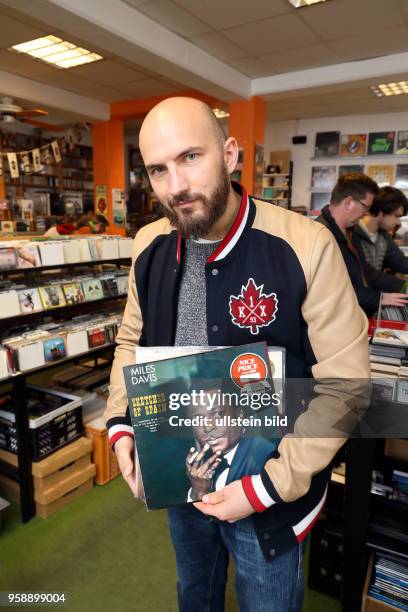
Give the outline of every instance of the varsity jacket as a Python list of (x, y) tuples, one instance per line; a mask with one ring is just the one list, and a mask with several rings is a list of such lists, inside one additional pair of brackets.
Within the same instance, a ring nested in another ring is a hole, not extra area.
[[(292, 378), (311, 376), (318, 380), (339, 379), (369, 379), (367, 320), (359, 307), (341, 255), (331, 233), (320, 224), (265, 202), (249, 198), (241, 187), (241, 202), (237, 216), (229, 232), (208, 259), (205, 267), (207, 298), (207, 328), (209, 345), (237, 345), (263, 340), (272, 345), (286, 347), (286, 376)], [(288, 550), (304, 538), (317, 518), (324, 504), (333, 457), (345, 441), (344, 436), (321, 437), (311, 423), (322, 423), (327, 412), (333, 411), (333, 421), (343, 414), (346, 402), (341, 392), (334, 390), (326, 396), (322, 393), (312, 400), (308, 411), (296, 421), (294, 435), (285, 436), (260, 474), (245, 479), (244, 489), (256, 511), (252, 516), (259, 543), (266, 559), (270, 560)], [(173, 345), (175, 337), (178, 293), (182, 269), (184, 243), (182, 238), (165, 218), (139, 229), (134, 241), (127, 302), (122, 323), (118, 333), (105, 418), (112, 446), (123, 435), (132, 435), (122, 368), (134, 363), (137, 346)]]
[(346, 236), (338, 226), (330, 212), (329, 206), (325, 206), (322, 210), (321, 214), (317, 221), (329, 229), (332, 233), (341, 251), (351, 282), (353, 286), (359, 303), (361, 307), (368, 316), (372, 315), (378, 310), (381, 294), (381, 287), (377, 286), (372, 269), (361, 260), (359, 254), (351, 242), (351, 237)]
[[(372, 266), (375, 270), (374, 275), (378, 284), (384, 291), (391, 292), (400, 292), (404, 284), (404, 280), (383, 271), (385, 268), (389, 268), (394, 272), (400, 272), (408, 275), (408, 259), (387, 232), (383, 230), (378, 231), (377, 239), (375, 245), (364, 228), (361, 223), (354, 228), (352, 236), (352, 242), (357, 251), (364, 266)], [(372, 284), (371, 278), (369, 283)]]

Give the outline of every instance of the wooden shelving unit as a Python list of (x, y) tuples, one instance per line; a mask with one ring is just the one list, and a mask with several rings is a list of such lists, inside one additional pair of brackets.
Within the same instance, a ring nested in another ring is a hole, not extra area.
[(263, 173), (263, 179), (262, 198), (269, 201), (274, 204), (290, 209), (291, 207), (292, 185), (293, 162), (290, 162), (290, 166), (289, 173)]
[[(50, 200), (49, 213), (60, 215), (64, 208), (64, 201), (68, 200), (71, 193), (73, 197), (83, 194), (82, 202), (83, 210), (93, 208), (93, 152), (92, 147), (78, 144), (71, 150), (61, 151), (61, 162), (48, 164), (42, 159), (43, 168), (40, 173), (32, 171), (28, 174), (20, 168), (20, 176), (12, 179), (6, 157), (3, 156), (2, 172), (0, 176), (0, 200), (5, 199), (9, 204), (9, 210), (0, 210), (0, 221), (19, 220), (25, 221), (18, 211), (18, 199), (32, 199), (40, 194), (49, 194), (44, 197)], [(54, 139), (46, 139), (41, 137), (15, 133), (12, 134), (0, 131), (0, 153), (28, 151), (39, 148), (50, 143)], [(28, 230), (36, 229), (35, 219), (28, 224)], [(38, 214), (40, 218), (46, 214)]]

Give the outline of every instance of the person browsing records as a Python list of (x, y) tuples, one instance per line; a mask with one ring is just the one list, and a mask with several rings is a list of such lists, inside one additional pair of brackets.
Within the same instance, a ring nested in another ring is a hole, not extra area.
[[(286, 348), (286, 377), (347, 378), (367, 379), (369, 375), (367, 322), (359, 307), (342, 258), (331, 233), (326, 228), (302, 216), (249, 196), (242, 185), (231, 182), (230, 175), (237, 165), (239, 146), (233, 135), (226, 138), (211, 109), (199, 100), (183, 97), (165, 98), (148, 113), (139, 132), (139, 145), (151, 185), (162, 206), (164, 217), (140, 229), (134, 240), (127, 303), (117, 339), (105, 419), (122, 474), (135, 496), (143, 496), (141, 486), (136, 490), (134, 471), (134, 444), (122, 367), (134, 363), (137, 346), (207, 345), (214, 346), (235, 346), (257, 341)], [(300, 611), (303, 591), (302, 545), (323, 506), (333, 459), (346, 438), (309, 436), (286, 436), (258, 473), (234, 480), (219, 490), (206, 494), (201, 502), (189, 503), (168, 509), (170, 530), (176, 557), (179, 609), (183, 612), (223, 611), (230, 551), (236, 560), (236, 590), (241, 611)], [(328, 410), (333, 403), (342, 411), (347, 409), (342, 396), (331, 396)]]
[[(377, 273), (374, 275), (377, 283), (384, 291), (401, 292), (405, 290), (405, 281), (393, 275), (395, 273), (408, 274), (408, 259), (394, 241), (392, 236), (401, 226), (401, 217), (407, 214), (408, 203), (405, 194), (399, 189), (390, 186), (386, 186), (381, 188), (376, 196), (368, 214), (363, 217), (353, 230), (352, 241), (364, 265), (372, 266)], [(389, 270), (392, 274), (385, 272), (385, 269)]]
[[(331, 194), (330, 204), (323, 209), (317, 222), (327, 227), (332, 233), (340, 249), (359, 303), (367, 316), (372, 316), (378, 309), (383, 288), (378, 280), (378, 274), (370, 264), (361, 258), (352, 241), (352, 232), (362, 217), (370, 211), (374, 198), (379, 193), (378, 185), (369, 177), (362, 173), (351, 173), (340, 176)], [(408, 303), (408, 294), (403, 294), (392, 291), (383, 293), (382, 305), (397, 306), (402, 306)]]

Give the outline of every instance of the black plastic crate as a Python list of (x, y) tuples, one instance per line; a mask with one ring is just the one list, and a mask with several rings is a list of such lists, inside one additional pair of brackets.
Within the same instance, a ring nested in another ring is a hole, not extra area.
[[(27, 386), (29, 412), (29, 426), (32, 461), (39, 461), (82, 435), (83, 430), (82, 415), (82, 401), (80, 397), (59, 392), (32, 386)], [(11, 395), (7, 403), (7, 397), (3, 395), (2, 408), (0, 412), (0, 447), (15, 454), (18, 452), (18, 444), (14, 413), (12, 409)]]

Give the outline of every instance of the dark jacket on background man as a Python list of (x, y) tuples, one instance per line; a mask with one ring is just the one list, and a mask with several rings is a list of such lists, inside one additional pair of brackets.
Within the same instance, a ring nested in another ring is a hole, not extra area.
[(377, 272), (377, 282), (381, 283), (381, 287), (384, 291), (393, 292), (400, 292), (403, 286), (404, 280), (384, 272), (384, 268), (389, 268), (394, 272), (400, 272), (408, 275), (408, 259), (387, 232), (383, 230), (377, 231), (377, 239), (374, 244), (368, 234), (361, 225), (357, 225), (354, 230), (352, 236), (352, 241), (364, 266), (372, 266)]
[(368, 316), (372, 316), (378, 309), (382, 289), (371, 286), (375, 284), (374, 275), (375, 270), (370, 270), (369, 265), (365, 266), (361, 260), (357, 251), (352, 244), (349, 238), (341, 231), (331, 213), (328, 205), (322, 209), (321, 214), (317, 221), (325, 226), (331, 231), (334, 236), (342, 254), (354, 289), (360, 306)]

